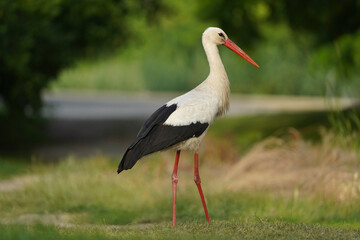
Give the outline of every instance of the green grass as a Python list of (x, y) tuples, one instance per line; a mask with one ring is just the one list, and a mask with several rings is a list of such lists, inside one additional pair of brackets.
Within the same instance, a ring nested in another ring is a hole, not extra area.
[[(177, 205), (177, 216), (178, 228), (171, 229), (171, 184), (170, 179), (172, 162), (167, 159), (167, 155), (156, 154), (141, 162), (132, 170), (119, 175), (115, 173), (117, 162), (107, 158), (98, 157), (81, 161), (72, 157), (56, 165), (30, 166), (28, 172), (33, 178), (26, 180), (23, 187), (6, 192), (0, 192), (0, 210), (2, 221), (8, 221), (6, 225), (0, 225), (0, 239), (111, 239), (121, 237), (125, 239), (185, 239), (193, 238), (200, 239), (210, 238), (217, 239), (257, 238), (262, 239), (300, 239), (306, 237), (321, 239), (346, 239), (359, 237), (360, 217), (360, 205), (352, 201), (340, 202), (329, 199), (322, 199), (303, 197), (295, 199), (269, 192), (235, 192), (227, 191), (225, 186), (219, 187), (217, 178), (224, 178), (224, 172), (218, 170), (215, 179), (213, 170), (206, 166), (221, 168), (220, 163), (210, 163), (201, 168), (204, 189), (212, 223), (207, 226), (197, 191), (192, 179), (192, 171), (188, 169), (187, 156), (183, 155), (183, 162), (180, 166), (179, 175), (179, 189)], [(13, 171), (13, 178), (20, 174)], [(67, 228), (57, 226), (67, 224)], [(114, 225), (123, 227), (110, 227)]]
[(130, 227), (126, 227), (122, 229), (116, 229), (106, 228), (98, 229), (84, 228), (80, 229), (72, 228), (60, 228), (48, 226), (0, 226), (0, 235), (1, 239), (71, 239), (77, 240), (86, 239), (182, 239), (358, 239), (360, 235), (359, 229), (347, 229), (335, 227), (328, 227), (317, 224), (313, 225), (297, 223), (285, 223), (281, 221), (271, 221), (260, 219), (254, 219), (256, 220), (243, 222), (237, 221), (213, 221), (210, 225), (197, 222), (187, 222), (178, 224), (177, 228), (173, 229), (169, 224), (156, 224), (139, 228)]
[(6, 157), (0, 157), (0, 180), (4, 180), (10, 178), (15, 175), (24, 174), (28, 172), (29, 163), (23, 159), (10, 158)]

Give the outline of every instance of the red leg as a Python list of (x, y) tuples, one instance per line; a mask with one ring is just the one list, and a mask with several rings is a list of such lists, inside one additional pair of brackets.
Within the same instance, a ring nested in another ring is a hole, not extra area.
[(204, 197), (201, 186), (201, 180), (199, 175), (198, 162), (198, 153), (195, 153), (194, 158), (195, 163), (194, 170), (194, 180), (198, 188), (199, 192), (202, 202), (204, 210), (206, 217), (207, 222), (211, 222), (210, 221), (207, 208)]
[(173, 211), (172, 224), (174, 228), (176, 224), (176, 200), (177, 186), (178, 180), (177, 173), (179, 160), (180, 154), (180, 150), (178, 150), (176, 154), (176, 157), (173, 171), (172, 176), (172, 185), (173, 203)]

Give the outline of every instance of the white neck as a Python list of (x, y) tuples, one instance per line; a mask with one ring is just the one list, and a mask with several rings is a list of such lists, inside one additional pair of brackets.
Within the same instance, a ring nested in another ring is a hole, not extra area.
[(229, 106), (229, 96), (230, 92), (229, 85), (229, 81), (223, 64), (220, 57), (218, 49), (216, 44), (208, 42), (203, 39), (202, 43), (210, 66), (210, 71), (209, 75), (202, 85), (214, 94), (219, 100), (218, 112), (218, 116), (223, 115), (227, 110)]
[(225, 69), (220, 57), (219, 52), (217, 46), (213, 43), (208, 42), (203, 40), (203, 45), (209, 64), (210, 68), (210, 72), (209, 76), (216, 75), (226, 75)]

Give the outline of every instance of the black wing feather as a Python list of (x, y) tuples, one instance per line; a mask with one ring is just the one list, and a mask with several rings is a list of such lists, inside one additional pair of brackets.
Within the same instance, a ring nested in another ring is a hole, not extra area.
[(209, 125), (208, 123), (202, 123), (198, 122), (183, 126), (178, 126), (162, 125), (166, 120), (176, 109), (178, 105), (174, 104), (169, 106), (164, 105), (151, 115), (149, 119), (143, 125), (134, 141), (129, 147), (125, 153), (118, 167), (118, 174), (123, 170), (131, 169), (140, 158), (144, 156), (167, 148), (193, 137), (198, 137), (206, 130)]
[(151, 130), (155, 125), (164, 123), (169, 116), (176, 110), (177, 106), (178, 105), (174, 104), (169, 106), (164, 105), (154, 112), (147, 120), (144, 124), (139, 131), (137, 136), (129, 148), (133, 148), (137, 143), (140, 140), (146, 136)]

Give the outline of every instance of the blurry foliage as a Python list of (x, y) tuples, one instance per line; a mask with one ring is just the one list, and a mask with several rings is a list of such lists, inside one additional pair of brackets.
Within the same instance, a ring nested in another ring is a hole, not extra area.
[[(360, 9), (360, 2), (356, 0), (335, 1), (321, 0), (317, 1), (305, 0), (281, 0), (277, 1), (263, 0), (245, 0), (239, 1), (213, 0), (201, 0), (198, 6), (198, 13), (201, 19), (216, 21), (233, 38), (242, 46), (253, 47), (257, 52), (265, 46), (267, 50), (278, 48), (276, 52), (272, 51), (267, 55), (263, 52), (260, 56), (278, 58), (281, 67), (273, 63), (272, 68), (275, 75), (266, 74), (270, 79), (270, 83), (265, 81), (259, 81), (260, 92), (271, 93), (300, 94), (326, 94), (326, 85), (330, 84), (337, 85), (334, 94), (339, 95), (350, 95), (343, 87), (346, 83), (350, 83), (352, 89), (360, 89), (360, 58), (360, 17), (358, 13)], [(297, 84), (282, 84), (284, 78)], [(280, 26), (287, 28), (285, 32), (278, 27)], [(271, 76), (275, 76), (278, 80), (273, 81)], [(265, 66), (260, 61), (260, 67)]]
[(144, 53), (142, 57), (141, 70), (143, 73), (145, 86), (148, 90), (157, 91), (187, 91), (206, 77), (206, 71), (199, 71), (199, 67), (207, 67), (206, 61), (203, 55), (201, 41), (201, 34), (209, 25), (205, 23), (198, 22), (196, 18), (196, 4), (189, 4), (190, 1), (175, 1), (168, 5), (173, 11), (173, 15), (157, 25), (155, 30), (158, 34), (150, 37), (151, 41), (144, 43)]
[[(355, 91), (360, 88), (360, 29), (355, 34), (347, 34), (332, 42), (322, 45), (315, 50), (308, 64), (309, 68), (309, 72), (313, 75), (315, 79), (325, 79), (327, 87), (326, 92), (326, 96), (343, 95), (348, 95), (352, 93), (359, 97), (359, 91)], [(347, 88), (342, 87), (347, 85), (351, 87)]]
[[(321, 34), (314, 33), (312, 29), (306, 30), (306, 24), (297, 27), (289, 21), (290, 16), (285, 11), (285, 6), (292, 4), (285, 1), (270, 2), (263, 0), (226, 2), (221, 0), (214, 1), (204, 0), (196, 2), (188, 0), (165, 2), (172, 15), (161, 19), (158, 24), (148, 27), (145, 18), (132, 18), (131, 23), (138, 36), (137, 41), (129, 42), (125, 51), (117, 52), (116, 57), (94, 61), (82, 61), (78, 67), (67, 69), (52, 86), (56, 88), (71, 88), (114, 89), (122, 91), (150, 90), (155, 91), (186, 91), (196, 86), (201, 80), (205, 79), (208, 72), (208, 65), (201, 44), (201, 33), (209, 26), (219, 26), (260, 65), (260, 69), (253, 68), (236, 55), (224, 48), (219, 46), (231, 84), (232, 92), (266, 94), (319, 95), (328, 95), (330, 85), (335, 85), (333, 95), (344, 96), (358, 95), (356, 89), (360, 89), (359, 55), (360, 41), (358, 32), (351, 27), (336, 30), (338, 38), (334, 40), (329, 36), (325, 42)], [(336, 18), (337, 14), (343, 15), (347, 8), (355, 7), (350, 0), (329, 18)], [(297, 15), (310, 11), (311, 3), (304, 2)], [(324, 12), (336, 11), (325, 6)], [(345, 20), (340, 24), (348, 24)], [(350, 17), (356, 22), (357, 18)], [(112, 68), (105, 66), (105, 62)]]
[(226, 29), (226, 33), (234, 39), (239, 45), (248, 47), (256, 40), (260, 39), (262, 34), (260, 28), (263, 23), (265, 23), (270, 16), (269, 4), (263, 0), (247, 0), (237, 1), (215, 0), (217, 1), (209, 0), (199, 1), (198, 10), (198, 14), (201, 19), (208, 20), (216, 20), (220, 28)]
[[(159, 91), (187, 91), (195, 86), (206, 77), (208, 66), (201, 45), (201, 33), (209, 26), (219, 26), (261, 66), (260, 70), (251, 67), (236, 55), (219, 47), (221, 54), (227, 55), (223, 58), (234, 92), (268, 94), (319, 95), (329, 94), (329, 88), (333, 89), (331, 95), (348, 95), (360, 88), (360, 71), (358, 67), (360, 63), (360, 17), (356, 14), (360, 7), (358, 1), (348, 0), (341, 2), (320, 0), (320, 1), (281, 0), (277, 1), (259, 0), (225, 1), (226, 0), (176, 1), (146, 0), (139, 1), (113, 0), (102, 1), (86, 0), (73, 2), (69, 0), (43, 1), (5, 0), (0, 2), (0, 96), (8, 110), (16, 114), (36, 114), (41, 105), (40, 96), (41, 90), (48, 85), (49, 79), (55, 79), (61, 69), (66, 68), (52, 87), (65, 88), (89, 88), (128, 91), (146, 90)], [(116, 50), (108, 59), (106, 53), (126, 44), (126, 49)], [(73, 68), (68, 68), (76, 59), (76, 63)]]
[(59, 81), (53, 82), (51, 88), (102, 89), (125, 91), (187, 91), (193, 87), (206, 77), (208, 65), (201, 44), (201, 34), (209, 25), (209, 23), (199, 22), (196, 17), (195, 13), (196, 9), (196, 4), (190, 0), (183, 1), (172, 1), (166, 2), (167, 5), (166, 12), (171, 14), (163, 18), (155, 25), (148, 26), (146, 18), (130, 18), (130, 24), (138, 36), (134, 41), (128, 42), (126, 48), (116, 52), (113, 56), (94, 60), (85, 60), (80, 62), (72, 68), (68, 68), (60, 74)]
[(317, 37), (317, 43), (331, 42), (346, 34), (350, 34), (355, 32), (359, 29), (360, 23), (359, 10), (360, 12), (360, 2), (357, 0), (344, 0), (340, 2), (333, 0), (319, 0), (315, 1), (309, 0), (283, 0), (279, 1), (268, 1), (269, 4), (274, 13), (273, 16), (280, 20), (284, 20), (288, 22), (292, 28), (308, 32)]
[(115, 47), (120, 47), (135, 37), (131, 28), (127, 23), (130, 16), (145, 16), (148, 22), (155, 22), (158, 18), (161, 11), (165, 10), (165, 5), (159, 0), (128, 1), (124, 0), (108, 0), (104, 1), (92, 0), (77, 1), (63, 0), (48, 1), (44, 0), (31, 1), (25, 0), (1, 0), (0, 8), (0, 96), (4, 103), (8, 115), (17, 116), (37, 116), (41, 105), (40, 95), (43, 88), (47, 86), (49, 81), (55, 78), (60, 70), (71, 64), (77, 59), (83, 57), (92, 57), (108, 52)]
[(244, 0), (240, 1), (212, 0), (203, 0), (199, 2), (199, 9), (198, 14), (203, 19), (216, 19), (221, 26), (227, 29), (227, 32), (242, 44), (248, 44), (262, 37), (261, 26), (266, 23), (286, 23), (293, 29), (307, 32), (316, 37), (318, 43), (330, 42), (335, 40), (345, 34), (353, 33), (357, 31), (360, 25), (360, 18), (358, 14), (360, 10), (360, 4), (358, 0), (347, 0), (341, 1), (341, 5), (338, 1), (330, 0), (320, 0), (316, 1), (308, 0), (280, 0), (276, 1), (264, 0)]

